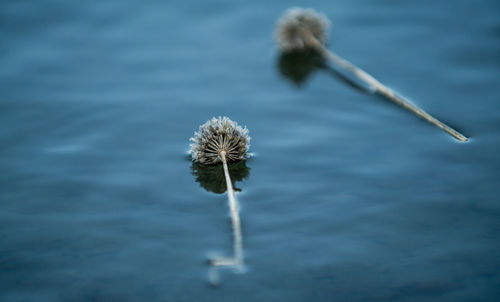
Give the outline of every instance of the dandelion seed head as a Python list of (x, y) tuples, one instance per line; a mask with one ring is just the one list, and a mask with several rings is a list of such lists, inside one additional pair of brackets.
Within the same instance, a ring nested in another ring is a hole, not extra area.
[(308, 33), (313, 35), (322, 45), (326, 44), (330, 23), (326, 16), (317, 12), (312, 9), (306, 9), (297, 7), (293, 7), (287, 10), (286, 10), (282, 17), (278, 20), (276, 32), (276, 40), (283, 52), (298, 52), (311, 49), (311, 45), (307, 42), (308, 40), (304, 35)]
[(247, 158), (250, 144), (249, 130), (245, 127), (241, 127), (235, 122), (226, 117), (215, 117), (200, 126), (199, 131), (194, 133), (194, 137), (190, 138), (191, 143), (189, 152), (195, 162), (206, 165), (211, 165), (223, 162), (220, 153), (224, 150), (226, 159), (228, 163), (235, 162)]

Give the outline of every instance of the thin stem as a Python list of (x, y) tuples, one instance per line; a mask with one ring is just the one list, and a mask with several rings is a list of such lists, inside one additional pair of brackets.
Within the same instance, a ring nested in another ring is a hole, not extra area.
[(238, 265), (242, 265), (243, 261), (242, 236), (241, 226), (239, 214), (239, 209), (230, 177), (229, 171), (226, 159), (226, 153), (227, 152), (223, 151), (219, 154), (221, 155), (227, 188), (230, 210), (230, 212), (233, 228), (234, 243), (233, 244), (235, 260)]
[[(239, 270), (243, 270), (243, 258), (242, 235), (238, 203), (236, 199), (230, 176), (226, 158), (226, 152), (222, 151), (220, 154), (223, 166), (227, 188), (231, 218), (233, 230), (233, 247), (234, 257), (217, 257), (211, 260), (211, 264), (214, 268), (224, 266), (233, 266)], [(218, 276), (216, 271), (211, 269), (209, 272), (209, 278), (213, 284), (218, 282)]]
[(325, 48), (312, 34), (304, 30), (304, 36), (309, 44), (324, 57), (333, 63), (338, 65), (342, 68), (376, 89), (376, 91), (385, 97), (434, 125), (440, 128), (458, 140), (464, 142), (468, 140), (468, 138), (449, 126), (440, 121), (401, 96), (398, 95), (389, 88), (361, 69)]

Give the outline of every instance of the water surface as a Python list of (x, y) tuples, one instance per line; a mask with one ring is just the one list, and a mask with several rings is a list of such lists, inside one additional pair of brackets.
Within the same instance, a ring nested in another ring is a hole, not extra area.
[[(220, 1), (68, 3), (64, 1), (3, 1), (0, 10), (0, 301), (491, 301), (500, 294), (500, 219), (499, 155), (500, 7), (496, 1), (374, 1), (252, 2)], [(324, 69), (314, 69), (299, 86), (280, 71), (280, 55), (272, 39), (275, 22), (287, 7), (303, 4), (324, 12), (332, 21), (329, 47), (439, 118), (471, 137), (469, 143), (458, 143), (447, 134), (377, 96), (361, 92)], [(231, 255), (232, 237), (226, 197), (218, 185), (206, 188), (186, 154), (193, 131), (212, 116), (226, 115), (251, 129), (253, 158), (243, 163), (248, 169), (236, 184), (242, 217), (246, 272), (221, 271), (219, 287), (209, 286), (207, 260), (210, 255)]]

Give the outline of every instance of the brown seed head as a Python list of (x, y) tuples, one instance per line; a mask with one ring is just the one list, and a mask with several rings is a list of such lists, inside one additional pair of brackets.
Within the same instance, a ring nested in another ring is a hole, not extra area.
[(216, 164), (222, 162), (220, 153), (224, 150), (226, 159), (228, 163), (246, 159), (250, 144), (250, 139), (247, 127), (243, 128), (233, 121), (226, 117), (215, 118), (215, 117), (200, 126), (199, 131), (194, 133), (194, 137), (190, 138), (190, 151), (193, 161), (206, 165)]
[(310, 50), (312, 47), (305, 36), (307, 34), (312, 34), (322, 45), (326, 44), (327, 40), (328, 31), (330, 24), (329, 20), (324, 15), (319, 13), (312, 9), (305, 9), (297, 7), (292, 7), (285, 11), (282, 17), (278, 20), (276, 32), (276, 40), (283, 52), (293, 52)]

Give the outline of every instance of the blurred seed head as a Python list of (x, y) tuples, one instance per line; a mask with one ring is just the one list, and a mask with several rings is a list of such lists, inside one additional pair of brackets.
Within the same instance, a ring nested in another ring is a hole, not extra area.
[(307, 33), (311, 34), (323, 45), (327, 43), (328, 30), (330, 26), (330, 22), (324, 15), (319, 13), (312, 9), (307, 9), (296, 7), (292, 7), (285, 11), (281, 18), (278, 20), (276, 32), (276, 39), (278, 44), (283, 52), (297, 52), (310, 50), (312, 45), (308, 45), (307, 40), (304, 35)]
[(240, 126), (235, 122), (226, 117), (215, 117), (200, 126), (199, 131), (194, 133), (194, 137), (190, 138), (190, 151), (193, 161), (205, 165), (212, 165), (222, 162), (220, 154), (225, 150), (225, 156), (228, 163), (235, 162), (247, 158), (247, 153), (250, 146), (250, 138), (248, 134), (248, 129)]

